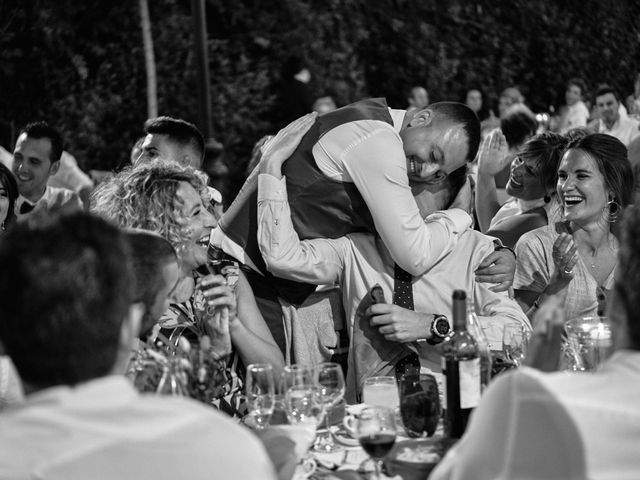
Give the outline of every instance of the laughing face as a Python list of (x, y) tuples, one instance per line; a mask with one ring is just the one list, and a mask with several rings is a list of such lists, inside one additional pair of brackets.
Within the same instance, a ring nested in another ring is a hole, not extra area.
[(182, 226), (187, 228), (188, 232), (188, 238), (178, 250), (184, 270), (192, 271), (200, 266), (206, 264), (210, 233), (217, 223), (213, 215), (208, 212), (204, 205), (201, 197), (191, 184), (184, 182), (180, 182), (177, 192), (178, 201), (176, 207), (180, 212), (179, 217), (182, 217)]
[(539, 174), (537, 171), (538, 167), (536, 161), (531, 158), (525, 158), (520, 155), (516, 155), (511, 165), (510, 176), (506, 188), (506, 192), (513, 197), (525, 200), (533, 200), (543, 198), (547, 193), (543, 185)]
[(437, 181), (465, 164), (468, 151), (468, 137), (461, 126), (447, 119), (434, 117), (429, 110), (423, 110), (414, 117), (405, 129), (400, 132), (407, 161), (408, 176), (411, 181), (426, 182)]
[(558, 171), (557, 193), (562, 205), (565, 219), (580, 224), (587, 224), (602, 221), (604, 212), (609, 198), (609, 190), (606, 185), (604, 177), (594, 159), (583, 151), (576, 149), (570, 149), (564, 155)]

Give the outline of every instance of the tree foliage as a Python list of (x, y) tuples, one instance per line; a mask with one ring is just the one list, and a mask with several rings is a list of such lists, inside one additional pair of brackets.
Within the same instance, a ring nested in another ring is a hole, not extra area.
[[(593, 89), (600, 82), (612, 83), (623, 95), (631, 91), (634, 73), (640, 68), (639, 2), (631, 0), (567, 0), (558, 3), (539, 0), (253, 0), (207, 0), (207, 11), (213, 122), (216, 137), (226, 145), (225, 158), (238, 183), (254, 141), (277, 128), (278, 89), (282, 64), (292, 53), (304, 55), (314, 76), (313, 87), (318, 94), (340, 86), (346, 101), (369, 95), (386, 97), (394, 107), (405, 107), (407, 90), (418, 83), (428, 88), (432, 100), (460, 100), (467, 86), (480, 86), (493, 100), (505, 86), (520, 85), (534, 111), (546, 109), (562, 100), (566, 79), (580, 75)], [(137, 2), (128, 1), (4, 0), (0, 1), (0, 117), (18, 126), (37, 118), (45, 118), (63, 129), (70, 148), (84, 168), (112, 169), (126, 162), (132, 144), (140, 134), (146, 113), (144, 58)], [(156, 59), (160, 114), (175, 115), (194, 122), (198, 121), (193, 31), (189, 0), (149, 0)]]

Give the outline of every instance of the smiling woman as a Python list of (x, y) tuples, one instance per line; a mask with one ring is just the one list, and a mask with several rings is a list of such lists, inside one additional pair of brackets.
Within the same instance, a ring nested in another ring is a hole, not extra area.
[[(221, 275), (201, 275), (197, 270), (207, 264), (207, 249), (211, 231), (218, 223), (205, 206), (208, 202), (208, 192), (203, 174), (193, 168), (181, 166), (174, 162), (155, 161), (124, 170), (98, 188), (92, 196), (92, 211), (112, 220), (122, 227), (145, 229), (160, 234), (172, 244), (178, 254), (181, 270), (179, 283), (173, 294), (172, 304), (159, 323), (169, 337), (189, 336), (191, 341), (199, 342), (206, 334), (210, 339), (216, 358), (227, 357), (231, 377), (235, 378), (237, 357), (246, 365), (250, 363), (270, 363), (278, 375), (284, 363), (282, 355), (257, 308), (253, 293), (241, 271), (237, 285), (230, 287)], [(225, 392), (230, 399), (239, 390), (241, 383), (235, 382)]]
[(620, 141), (614, 137), (602, 134), (592, 134), (572, 142), (563, 157), (558, 170), (557, 193), (562, 211), (563, 220), (524, 234), (515, 247), (518, 261), (514, 283), (516, 297), (523, 307), (531, 313), (550, 294), (558, 295), (564, 303), (566, 319), (603, 314), (607, 291), (612, 288), (619, 242), (611, 232), (613, 223), (619, 218), (623, 208), (631, 203), (633, 176), (626, 149)]

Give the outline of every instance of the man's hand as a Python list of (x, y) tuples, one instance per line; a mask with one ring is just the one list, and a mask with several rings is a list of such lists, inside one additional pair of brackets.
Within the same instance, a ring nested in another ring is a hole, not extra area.
[(505, 248), (504, 250), (495, 251), (486, 257), (479, 266), (476, 272), (476, 281), (483, 283), (496, 283), (497, 285), (490, 287), (490, 291), (498, 292), (505, 291), (509, 289), (513, 283), (516, 265), (516, 260), (514, 254)]
[(508, 148), (506, 140), (499, 128), (490, 132), (485, 138), (482, 143), (478, 153), (478, 174), (486, 176), (494, 177), (506, 167), (509, 163), (510, 159), (508, 155)]
[(432, 314), (419, 313), (391, 304), (379, 303), (373, 305), (366, 310), (365, 315), (370, 317), (370, 325), (377, 327), (380, 334), (384, 336), (386, 340), (394, 341), (402, 343), (412, 342), (426, 337), (431, 322), (433, 318)]
[(259, 172), (270, 174), (277, 178), (282, 178), (281, 172), (283, 163), (290, 157), (298, 146), (303, 137), (316, 121), (317, 116), (317, 112), (312, 112), (292, 122), (278, 132), (278, 134), (267, 142), (262, 148), (262, 155), (259, 166)]

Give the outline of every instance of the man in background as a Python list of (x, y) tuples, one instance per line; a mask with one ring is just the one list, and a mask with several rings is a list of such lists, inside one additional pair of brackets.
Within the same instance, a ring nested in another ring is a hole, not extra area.
[(60, 167), (60, 161), (63, 150), (63, 142), (61, 134), (45, 122), (36, 122), (26, 126), (19, 134), (13, 154), (12, 170), (17, 180), (20, 195), (15, 206), (18, 220), (23, 219), (34, 211), (51, 211), (61, 209), (65, 210), (82, 208), (82, 203), (79, 196), (71, 190), (48, 185), (50, 178), (56, 174)]
[(611, 135), (617, 138), (627, 147), (636, 137), (640, 136), (640, 122), (634, 119), (620, 113), (620, 104), (619, 97), (615, 89), (606, 85), (600, 87), (596, 94), (596, 107), (601, 118), (597, 120), (596, 127), (598, 133), (602, 133)]

